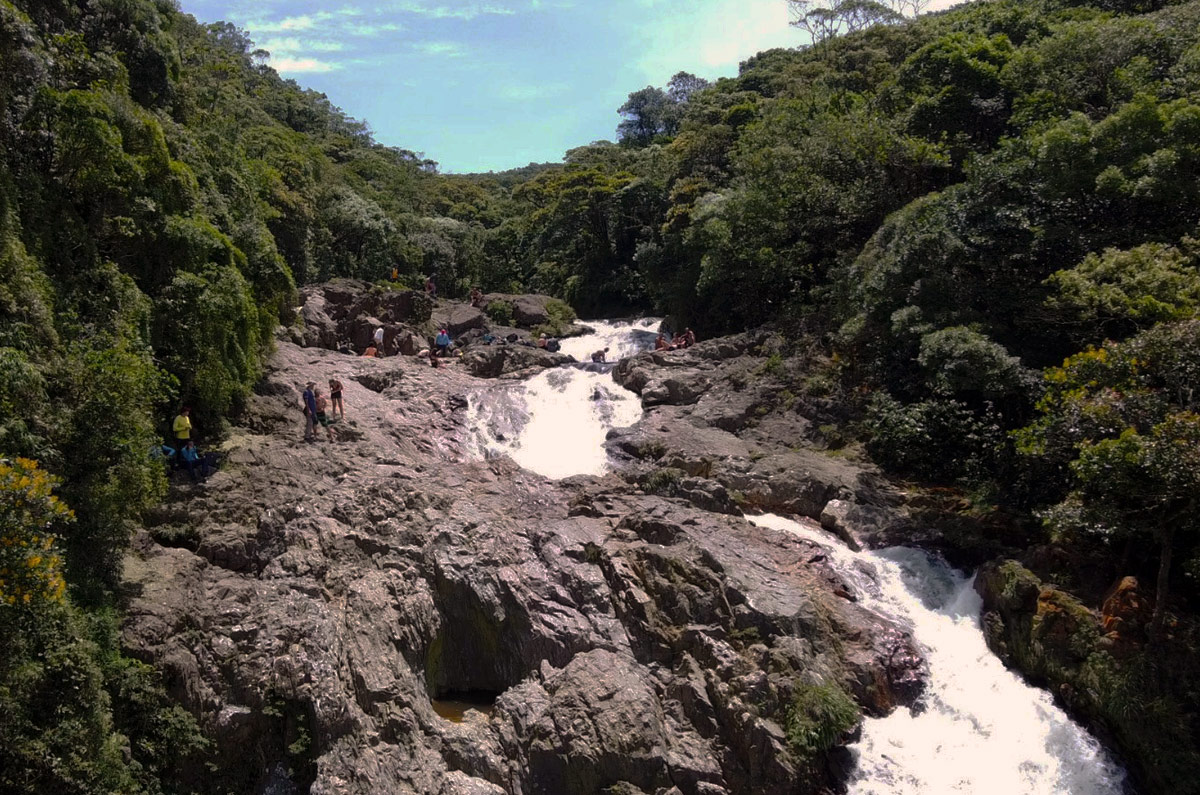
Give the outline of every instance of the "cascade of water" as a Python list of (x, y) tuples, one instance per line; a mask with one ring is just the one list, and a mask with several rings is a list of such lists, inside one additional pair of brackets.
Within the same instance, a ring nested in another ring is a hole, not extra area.
[(658, 320), (649, 318), (631, 322), (589, 322), (595, 333), (562, 341), (562, 351), (589, 365), (551, 368), (519, 384), (498, 384), (472, 395), (469, 401), (469, 421), (474, 433), (477, 451), (482, 456), (506, 454), (523, 467), (555, 479), (581, 474), (602, 474), (608, 468), (608, 457), (603, 444), (610, 428), (632, 426), (642, 414), (639, 398), (613, 383), (609, 368), (589, 364), (591, 352), (607, 348), (610, 362), (653, 347)]
[(1124, 774), (1091, 736), (1057, 707), (1047, 692), (1027, 685), (987, 649), (979, 619), (981, 603), (970, 579), (920, 550), (900, 547), (855, 554), (827, 534), (782, 517), (767, 515), (749, 518), (753, 523), (799, 535), (826, 547), (831, 563), (858, 592), (860, 604), (909, 628), (925, 653), (929, 668), (929, 680), (920, 712), (901, 707), (885, 718), (865, 720), (861, 740), (853, 746), (858, 766), (849, 783), (849, 792), (858, 795), (913, 795), (931, 793), (992, 793), (1114, 795), (1123, 792)]

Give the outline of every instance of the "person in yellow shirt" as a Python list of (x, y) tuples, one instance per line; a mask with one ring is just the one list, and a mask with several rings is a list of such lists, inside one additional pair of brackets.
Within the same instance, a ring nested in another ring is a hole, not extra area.
[(179, 445), (177, 449), (181, 449), (191, 437), (190, 407), (184, 406), (175, 418), (173, 424), (173, 428), (174, 436)]

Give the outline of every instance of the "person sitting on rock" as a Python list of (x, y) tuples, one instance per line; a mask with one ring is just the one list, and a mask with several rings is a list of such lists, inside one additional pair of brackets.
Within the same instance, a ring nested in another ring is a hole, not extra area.
[(371, 358), (375, 358), (379, 356), (377, 348), (374, 345), (370, 346), (363, 352), (362, 357)]
[(548, 352), (556, 353), (560, 351), (561, 347), (560, 341), (556, 338), (549, 338), (546, 343), (545, 348)]
[(318, 390), (314, 390), (316, 413), (315, 411), (316, 420), (320, 425), (326, 429), (328, 441), (333, 442), (334, 438), (332, 427), (333, 421), (327, 413), (329, 402)]
[[(180, 454), (183, 465), (187, 468), (189, 475), (194, 483), (208, 477), (209, 471), (208, 463), (205, 457), (201, 456), (198, 450), (195, 446), (194, 440), (188, 440)], [(196, 475), (199, 471), (199, 477)]]
[(687, 348), (693, 346), (696, 342), (696, 338), (694, 332), (689, 328), (685, 328), (682, 337), (681, 347)]
[(661, 332), (657, 337), (655, 343), (655, 350), (669, 350), (670, 346), (665, 337)]
[(438, 358), (433, 351), (430, 351), (428, 357), (431, 368), (437, 369), (440, 365), (439, 358)]
[(609, 348), (605, 348), (591, 354), (591, 360), (595, 363), (602, 363), (606, 362), (606, 356)]
[(152, 460), (160, 461), (169, 468), (171, 464), (175, 459), (177, 455), (177, 450), (169, 445), (156, 443), (150, 447), (149, 454)]
[(344, 419), (343, 385), (338, 379), (329, 379), (328, 383), (330, 391), (330, 416), (335, 419), (339, 418)]
[(450, 352), (451, 340), (447, 330), (443, 328), (437, 334), (434, 341), (438, 356), (446, 356)]
[(537, 347), (544, 349), (547, 347), (547, 335), (543, 333), (539, 337), (537, 341)]
[(477, 285), (471, 289), (469, 294), (470, 306), (479, 308), (483, 306), (484, 299), (484, 295)]

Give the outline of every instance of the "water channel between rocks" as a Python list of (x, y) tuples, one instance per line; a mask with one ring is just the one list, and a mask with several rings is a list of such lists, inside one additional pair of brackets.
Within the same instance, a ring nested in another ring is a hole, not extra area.
[[(822, 531), (779, 516), (748, 517), (753, 524), (802, 536), (825, 547), (836, 570), (854, 587), (860, 604), (910, 629), (924, 653), (929, 669), (928, 685), (918, 709), (900, 708), (887, 717), (865, 720), (860, 740), (851, 747), (858, 761), (847, 785), (852, 795), (926, 795), (930, 793), (1020, 793), (1024, 795), (1117, 795), (1125, 790), (1125, 773), (1106, 753), (1100, 743), (1059, 709), (1047, 692), (1027, 685), (987, 649), (979, 621), (981, 602), (973, 587), (973, 580), (920, 550), (899, 547), (856, 554)], [(479, 456), (508, 455), (523, 467), (555, 479), (581, 474), (602, 474), (610, 466), (603, 442), (609, 429), (634, 425), (643, 413), (638, 399), (612, 382), (610, 367), (590, 364), (590, 352), (608, 347), (609, 362), (653, 347), (658, 320), (646, 318), (635, 322), (589, 322), (597, 333), (563, 341), (563, 351), (586, 363), (547, 370), (521, 383), (498, 384), (471, 397), (470, 410)]]

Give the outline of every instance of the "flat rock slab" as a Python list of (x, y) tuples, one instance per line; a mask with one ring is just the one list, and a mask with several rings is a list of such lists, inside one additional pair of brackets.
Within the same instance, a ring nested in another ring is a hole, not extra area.
[[(307, 784), (287, 778), (298, 725), (307, 730), (314, 793), (510, 793), (595, 792), (620, 784), (642, 792), (815, 792), (830, 781), (798, 773), (781, 727), (796, 682), (837, 682), (874, 713), (913, 700), (920, 685), (920, 660), (905, 631), (862, 609), (812, 543), (750, 525), (728, 508), (727, 480), (737, 475), (783, 503), (856, 489), (851, 471), (810, 475), (822, 488), (784, 484), (810, 468), (687, 415), (681, 406), (665, 406), (611, 441), (631, 462), (664, 459), (688, 471), (679, 500), (642, 494), (617, 475), (549, 481), (506, 460), (477, 460), (464, 396), (483, 388), (473, 357), (436, 369), (416, 358), (362, 359), (283, 340), (226, 449), (225, 466), (204, 485), (179, 487), (139, 536), (125, 567), (130, 606), (122, 641), (130, 653), (161, 668), (171, 691), (218, 736), (215, 783), (236, 792)], [(331, 377), (343, 382), (347, 419), (334, 425), (335, 442), (303, 443), (300, 393), (307, 379), (323, 384)], [(495, 695), (494, 710), (459, 724), (437, 716), (431, 699), (468, 691)], [(354, 289), (336, 285), (322, 294), (324, 316), (358, 312)], [(696, 354), (695, 362), (719, 362), (745, 348), (730, 342)]]

